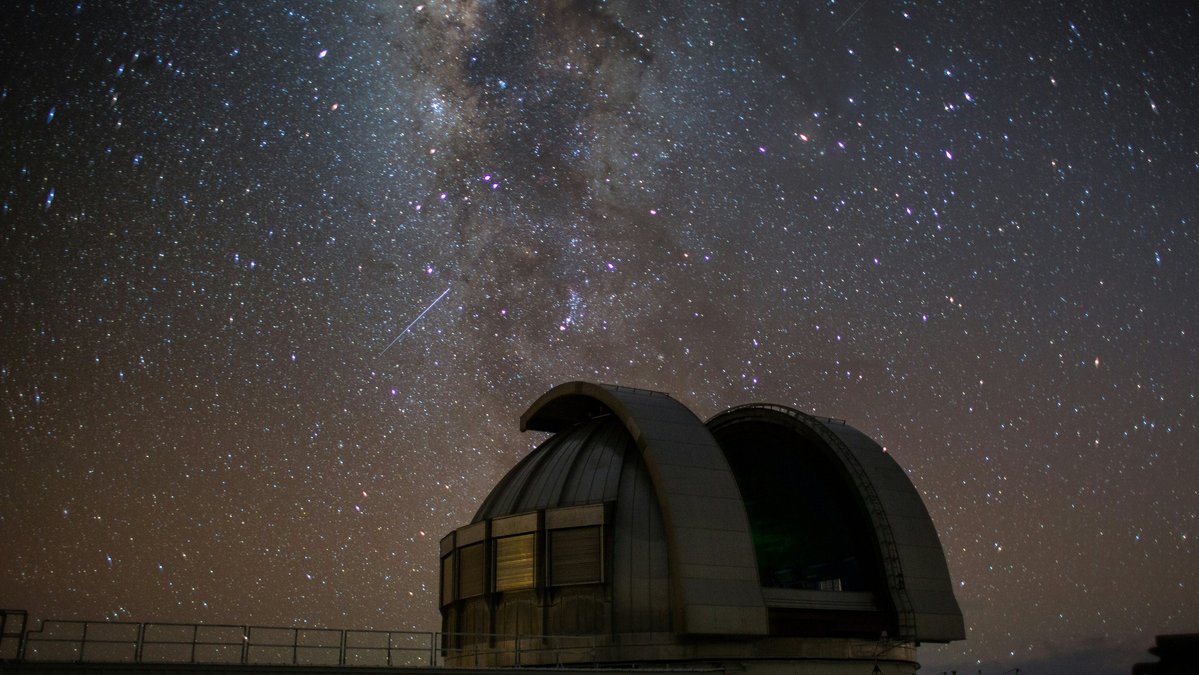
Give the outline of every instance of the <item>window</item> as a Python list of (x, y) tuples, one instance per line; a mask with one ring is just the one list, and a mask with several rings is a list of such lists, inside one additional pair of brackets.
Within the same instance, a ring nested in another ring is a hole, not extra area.
[(819, 580), (818, 585), (819, 590), (824, 591), (843, 591), (841, 578), (834, 578), (832, 579), (825, 579)]
[(442, 579), (441, 594), (441, 605), (447, 605), (454, 600), (454, 557), (452, 553), (443, 557), (441, 563), (441, 575)]
[(495, 556), (496, 562), (495, 591), (505, 591), (532, 588), (534, 584), (534, 545), (535, 537), (533, 533), (518, 535), (495, 539)]
[(462, 547), (459, 551), (459, 573), (458, 598), (464, 598), (482, 595), (484, 591), (484, 548), (482, 542)]
[(595, 583), (602, 581), (602, 528), (597, 526), (549, 530), (550, 568), (550, 584), (557, 586), (574, 584)]

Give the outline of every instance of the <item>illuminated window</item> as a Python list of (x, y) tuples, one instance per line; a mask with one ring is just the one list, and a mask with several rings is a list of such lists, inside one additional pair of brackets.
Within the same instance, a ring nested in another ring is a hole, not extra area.
[(495, 591), (504, 591), (533, 588), (534, 583), (534, 533), (518, 535), (495, 539), (495, 556), (496, 562)]
[(549, 530), (550, 566), (550, 583), (555, 586), (575, 584), (596, 583), (602, 581), (602, 529), (599, 525), (564, 529)]
[(482, 542), (459, 548), (459, 573), (458, 598), (464, 598), (482, 595), (484, 591), (484, 548)]

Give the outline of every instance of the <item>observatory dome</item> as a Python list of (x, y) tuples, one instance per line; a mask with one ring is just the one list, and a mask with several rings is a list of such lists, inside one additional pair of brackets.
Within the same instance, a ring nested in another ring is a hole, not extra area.
[(820, 663), (822, 668), (866, 662), (887, 664), (887, 672), (914, 672), (916, 644), (963, 639), (965, 630), (939, 540), (921, 498), (897, 463), (868, 437), (841, 420), (818, 418), (781, 405), (757, 404), (735, 407), (703, 423), (685, 406), (665, 393), (572, 381), (548, 391), (521, 417), (521, 428), (552, 433), (495, 486), (470, 523), (447, 535), (441, 542), (441, 605), (447, 665), (525, 665), (586, 663), (680, 665), (730, 661), (764, 670)]

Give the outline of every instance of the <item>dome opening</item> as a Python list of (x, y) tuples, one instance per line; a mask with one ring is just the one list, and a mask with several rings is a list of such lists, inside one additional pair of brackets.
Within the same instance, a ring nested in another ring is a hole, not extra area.
[(733, 434), (729, 428), (715, 434), (738, 483), (750, 523), (761, 583), (765, 587), (834, 591), (880, 591), (883, 578), (872, 529), (854, 496), (853, 485), (814, 440), (771, 424), (756, 421), (738, 424)]

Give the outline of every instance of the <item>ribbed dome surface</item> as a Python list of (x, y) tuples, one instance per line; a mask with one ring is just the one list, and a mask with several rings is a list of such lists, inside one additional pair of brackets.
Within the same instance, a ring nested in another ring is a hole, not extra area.
[[(621, 477), (628, 471), (644, 473), (643, 463), (627, 430), (614, 415), (606, 415), (579, 424), (548, 439), (510, 471), (493, 490), (476, 513), (473, 522), (542, 509), (614, 501), (621, 492)], [(649, 488), (648, 481), (633, 480)], [(636, 478), (630, 474), (625, 480)]]
[[(612, 589), (609, 625), (621, 627), (621, 632), (652, 633), (671, 630), (667, 541), (660, 505), (645, 462), (628, 430), (616, 415), (607, 414), (575, 424), (554, 434), (514, 467), (492, 491), (473, 518), (475, 523), (516, 514), (590, 504), (608, 503), (608, 520)], [(552, 632), (564, 628), (544, 628)]]

